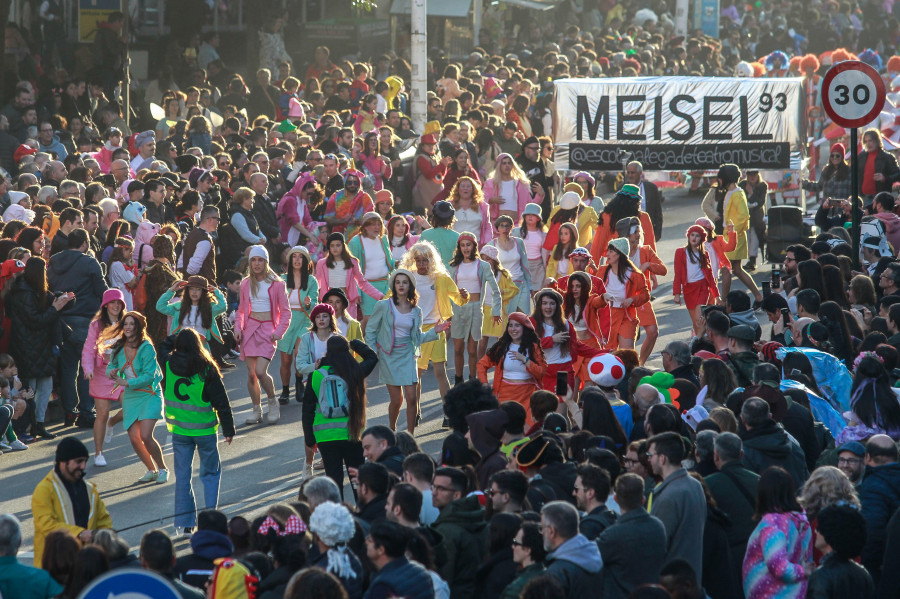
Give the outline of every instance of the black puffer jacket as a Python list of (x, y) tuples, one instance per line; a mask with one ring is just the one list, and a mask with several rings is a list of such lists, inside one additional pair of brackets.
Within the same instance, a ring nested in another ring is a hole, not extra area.
[(18, 367), (19, 377), (23, 379), (52, 377), (56, 370), (56, 348), (62, 340), (59, 312), (51, 305), (55, 297), (48, 291), (44, 309), (40, 305), (40, 297), (20, 276), (14, 283), (6, 302), (7, 309), (11, 322), (10, 351)]

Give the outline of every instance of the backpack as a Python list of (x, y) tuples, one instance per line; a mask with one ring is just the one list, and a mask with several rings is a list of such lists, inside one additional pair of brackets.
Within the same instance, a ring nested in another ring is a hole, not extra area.
[(136, 287), (132, 290), (133, 310), (144, 313), (147, 308), (148, 301), (147, 282), (147, 276), (141, 276)]
[(322, 416), (329, 419), (335, 418), (346, 417), (349, 415), (349, 399), (346, 382), (340, 377), (332, 373), (328, 370), (322, 369), (324, 375), (320, 383), (318, 391), (317, 409)]

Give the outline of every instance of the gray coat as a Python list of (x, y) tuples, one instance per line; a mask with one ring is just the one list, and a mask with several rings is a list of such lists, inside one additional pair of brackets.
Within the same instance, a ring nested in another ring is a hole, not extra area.
[(620, 516), (615, 523), (600, 534), (597, 541), (603, 560), (602, 597), (606, 599), (626, 599), (633, 589), (643, 584), (657, 582), (667, 554), (667, 539), (665, 526), (659, 519), (648, 514), (642, 507), (628, 512)]
[(694, 569), (698, 580), (702, 580), (702, 571), (703, 557), (702, 553), (704, 529), (707, 515), (705, 494), (700, 483), (689, 476), (687, 470), (679, 469), (670, 475), (654, 488), (650, 501), (650, 514), (663, 522), (667, 533), (668, 545), (666, 561), (678, 558), (684, 559), (690, 563)]

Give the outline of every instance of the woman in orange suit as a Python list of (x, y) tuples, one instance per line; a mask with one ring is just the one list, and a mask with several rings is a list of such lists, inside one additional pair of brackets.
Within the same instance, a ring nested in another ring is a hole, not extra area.
[[(607, 292), (601, 279), (598, 283), (600, 293), (595, 293), (591, 276), (581, 270), (570, 274), (566, 279), (566, 289), (563, 304), (563, 316), (571, 324), (577, 338), (583, 345), (598, 349), (604, 347), (610, 335), (610, 311), (607, 302), (602, 296)], [(581, 382), (589, 380), (587, 365), (590, 358), (585, 352), (579, 351), (573, 360), (573, 369), (577, 378), (574, 388), (579, 389)]]
[(488, 370), (494, 369), (493, 391), (499, 402), (514, 401), (525, 407), (528, 425), (534, 423), (530, 408), (530, 398), (533, 392), (541, 389), (541, 385), (546, 366), (543, 350), (531, 319), (522, 312), (514, 312), (509, 315), (506, 330), (497, 342), (490, 347), (478, 363), (477, 369), (479, 381), (488, 384)]
[(606, 287), (606, 292), (602, 297), (610, 307), (610, 333), (606, 348), (612, 350), (620, 348), (633, 350), (637, 334), (638, 320), (637, 309), (649, 301), (649, 291), (644, 273), (629, 259), (630, 247), (627, 239), (618, 238), (609, 241), (606, 257), (608, 263), (600, 269), (599, 275)]
[[(650, 246), (643, 244), (643, 230), (637, 217), (629, 217), (618, 222), (616, 227), (619, 237), (628, 239), (630, 260), (643, 272), (647, 281), (648, 289), (652, 288), (651, 281), (651, 275), (662, 276), (666, 275), (668, 270), (656, 253)], [(646, 335), (642, 343), (640, 354), (640, 364), (643, 365), (649, 357), (653, 350), (658, 336), (658, 323), (651, 302), (648, 301), (637, 308), (637, 314), (640, 326), (644, 328)]]

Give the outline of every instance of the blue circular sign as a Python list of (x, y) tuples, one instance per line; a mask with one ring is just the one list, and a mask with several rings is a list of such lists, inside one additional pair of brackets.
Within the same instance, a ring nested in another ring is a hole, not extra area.
[(170, 581), (158, 574), (146, 570), (134, 569), (122, 569), (109, 572), (92, 581), (79, 595), (79, 599), (181, 599), (181, 595)]

